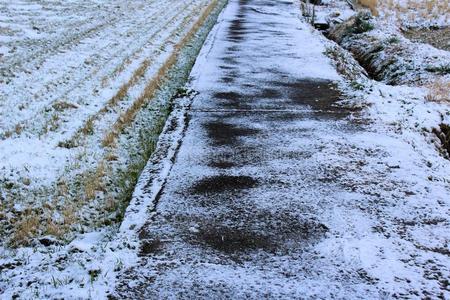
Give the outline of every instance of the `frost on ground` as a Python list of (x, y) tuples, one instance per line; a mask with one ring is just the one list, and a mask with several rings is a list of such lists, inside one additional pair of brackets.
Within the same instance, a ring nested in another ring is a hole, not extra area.
[(203, 0), (175, 1), (152, 0), (114, 1), (89, 0), (85, 1), (0, 1), (0, 234), (2, 241), (20, 245), (32, 243), (32, 237), (48, 235), (58, 238), (68, 238), (67, 232), (88, 232), (92, 227), (106, 225), (116, 222), (122, 214), (134, 182), (154, 146), (157, 136), (163, 125), (168, 108), (167, 101), (174, 93), (175, 86), (165, 89), (152, 101), (172, 65), (176, 62), (177, 54), (185, 45), (203, 22), (202, 18), (217, 1)]
[(428, 28), (432, 27), (437, 28), (448, 27), (450, 23), (450, 8), (448, 0), (432, 0), (428, 1), (416, 0), (379, 0), (371, 2), (377, 2), (377, 5), (374, 11), (376, 15), (390, 23), (394, 23), (398, 26), (406, 28)]
[(450, 50), (450, 5), (448, 0), (432, 0), (428, 1), (416, 0), (390, 0), (388, 1), (377, 1), (377, 6), (374, 11), (384, 26), (392, 27), (392, 25), (398, 28), (409, 38), (414, 41), (430, 44), (439, 49)]
[[(322, 5), (315, 7), (317, 18), (327, 21), (331, 27), (327, 32), (328, 37), (338, 43), (343, 47), (353, 53), (357, 60), (370, 74), (372, 78), (393, 85), (403, 84), (412, 85), (432, 85), (436, 92), (440, 90), (437, 83), (449, 90), (450, 84), (450, 55), (445, 44), (449, 37), (448, 31), (450, 10), (445, 5), (441, 5), (443, 1), (435, 1), (430, 5), (441, 11), (444, 16), (438, 19), (430, 15), (429, 18), (436, 22), (435, 28), (426, 22), (418, 23), (411, 27), (399, 21), (393, 16), (381, 14), (375, 17), (368, 13), (353, 11), (347, 1), (322, 1)], [(378, 1), (377, 11), (387, 10), (385, 1)], [(402, 15), (416, 10), (415, 6), (406, 7), (403, 6)], [(414, 35), (420, 36), (427, 35), (438, 39), (417, 39), (410, 40)], [(377, 1), (359, 1), (363, 3), (377, 3)], [(400, 5), (400, 1), (391, 1), (394, 5)], [(447, 93), (445, 101), (449, 98)], [(442, 100), (440, 96), (436, 100)]]
[[(436, 106), (441, 115), (441, 124), (429, 124), (432, 128), (423, 128), (426, 130), (437, 131), (440, 136), (439, 128), (446, 127), (446, 121), (448, 113), (447, 105), (450, 101), (450, 53), (444, 44), (450, 37), (447, 29), (449, 25), (449, 7), (441, 4), (445, 1), (434, 1), (428, 4), (430, 8), (442, 11), (444, 17), (438, 18), (432, 18), (437, 29), (424, 21), (413, 24), (415, 32), (435, 30), (441, 30), (439, 42), (410, 40), (408, 32), (402, 27), (407, 25), (393, 21), (393, 16), (384, 15), (380, 13), (376, 18), (365, 12), (356, 13), (345, 1), (323, 1), (323, 5), (317, 7), (318, 13), (330, 23), (331, 27), (326, 33), (328, 37), (350, 52), (357, 61), (364, 67), (366, 74), (371, 78), (387, 84), (398, 90), (406, 90), (410, 87), (409, 96), (420, 99), (424, 98), (429, 102), (444, 103)], [(335, 45), (331, 43), (328, 47), (327, 54), (334, 59), (340, 72), (353, 81), (352, 86), (357, 89), (363, 89), (365, 84), (358, 81), (352, 74), (352, 68), (356, 63), (350, 55)], [(405, 14), (420, 10), (421, 5), (413, 5), (406, 9), (403, 2), (397, 1), (395, 5), (402, 7)], [(378, 10), (386, 9), (386, 3), (380, 0)], [(383, 86), (380, 90), (380, 96), (386, 96)], [(428, 15), (424, 14), (424, 18)]]
[[(346, 298), (450, 298), (450, 252), (450, 181), (448, 156), (434, 132), (443, 123), (450, 124), (449, 103), (426, 100), (429, 92), (425, 87), (388, 85), (371, 79), (350, 53), (311, 28), (301, 16), (298, 1), (231, 0), (202, 50), (191, 75), (190, 90), (179, 90), (155, 152), (142, 174), (118, 234), (111, 228), (85, 233), (64, 246), (50, 235), (41, 238), (38, 248), (0, 249), (0, 294), (5, 298), (140, 298)], [(354, 14), (344, 1), (335, 1), (343, 21)], [(122, 145), (132, 145), (136, 141), (125, 136), (116, 140)], [(120, 149), (104, 167), (121, 158), (126, 148)], [(139, 123), (162, 115), (150, 113), (141, 115)], [(3, 141), (19, 140), (19, 130)], [(63, 140), (68, 152), (73, 151), (71, 140)], [(91, 137), (103, 141), (95, 130)], [(18, 203), (14, 209), (24, 211)]]

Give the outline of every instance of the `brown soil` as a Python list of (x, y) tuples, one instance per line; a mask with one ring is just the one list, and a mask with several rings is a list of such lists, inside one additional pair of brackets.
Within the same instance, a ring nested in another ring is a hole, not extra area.
[(450, 27), (442, 27), (444, 28), (416, 29), (412, 29), (406, 30), (402, 33), (409, 39), (417, 42), (430, 44), (436, 48), (448, 51), (450, 51)]

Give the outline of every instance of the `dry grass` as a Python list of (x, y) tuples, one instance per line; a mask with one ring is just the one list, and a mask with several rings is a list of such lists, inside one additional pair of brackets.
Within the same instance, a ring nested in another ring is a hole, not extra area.
[(61, 112), (70, 109), (75, 109), (79, 107), (79, 106), (73, 103), (70, 103), (66, 101), (56, 101), (52, 106), (54, 110)]
[[(135, 71), (129, 81), (122, 85), (116, 94), (110, 99), (105, 107), (101, 110), (100, 110), (99, 114), (103, 114), (107, 112), (111, 108), (115, 106), (122, 100), (127, 96), (129, 90), (139, 79), (143, 77), (148, 68), (150, 64), (150, 61), (146, 59), (141, 64)], [(92, 135), (94, 132), (94, 124), (97, 116), (92, 116), (87, 120), (85, 124), (72, 140), (77, 139), (80, 133), (85, 136), (88, 135)]]
[(160, 85), (171, 66), (173, 66), (176, 61), (175, 57), (173, 54), (164, 64), (159, 70), (156, 76), (148, 83), (143, 92), (131, 106), (131, 107), (121, 114), (117, 120), (114, 124), (112, 129), (106, 134), (101, 144), (105, 147), (112, 147), (115, 145), (115, 141), (117, 137), (127, 125), (131, 123), (134, 119), (136, 115), (141, 108), (149, 99), (153, 98)]
[(66, 198), (69, 192), (69, 187), (66, 181), (64, 180), (60, 180), (57, 184), (56, 186), (57, 196), (61, 196)]
[(146, 59), (141, 64), (135, 71), (129, 81), (122, 85), (118, 92), (110, 99), (108, 103), (108, 107), (117, 105), (122, 99), (124, 99), (128, 92), (131, 86), (135, 85), (139, 79), (141, 79), (145, 74), (150, 64), (150, 60)]
[(93, 117), (89, 117), (84, 126), (82, 127), (81, 131), (83, 135), (92, 135), (94, 132), (94, 121), (95, 121)]
[(105, 136), (102, 142), (103, 147), (111, 147), (115, 145), (115, 140), (127, 125), (131, 123), (141, 108), (151, 99), (155, 96), (155, 94), (165, 79), (168, 72), (178, 59), (181, 49), (183, 48), (202, 25), (208, 16), (218, 3), (217, 0), (210, 3), (203, 12), (200, 17), (181, 41), (174, 46), (174, 50), (170, 56), (160, 68), (155, 76), (146, 86), (143, 92), (136, 100), (129, 109), (122, 113), (109, 132)]
[(95, 171), (85, 176), (84, 187), (84, 193), (86, 200), (90, 200), (94, 199), (98, 191), (105, 191), (104, 184), (104, 178), (106, 174), (106, 165), (104, 161), (101, 161), (98, 165)]
[(450, 15), (450, 9), (449, 0), (408, 0), (404, 1), (394, 0), (356, 0), (359, 4), (370, 9), (374, 15), (378, 15), (381, 11), (385, 16), (396, 16), (398, 20), (407, 18), (410, 21), (415, 21), (415, 19), (420, 18), (431, 20), (445, 16), (447, 19)]
[[(76, 211), (73, 206), (69, 205), (61, 212), (62, 218), (63, 216), (62, 222), (54, 222), (51, 217), (51, 212), (54, 211), (53, 207), (49, 204), (43, 206), (43, 211), (38, 212), (32, 209), (27, 209), (23, 216), (21, 216), (21, 220), (17, 223), (11, 242), (12, 246), (28, 245), (31, 241), (39, 232), (47, 235), (51, 235), (57, 238), (63, 238), (68, 231), (70, 226), (76, 223), (77, 219), (75, 213)], [(42, 218), (42, 215), (47, 215), (47, 218)]]
[(17, 223), (11, 240), (13, 245), (28, 245), (33, 237), (37, 234), (40, 226), (40, 219), (38, 215), (34, 212), (30, 211), (26, 211), (19, 222)]
[(115, 154), (111, 152), (108, 152), (105, 156), (105, 160), (109, 162), (116, 161), (120, 158)]
[(59, 224), (54, 223), (50, 218), (48, 220), (47, 218), (46, 230), (46, 234), (59, 238), (60, 238), (64, 235), (65, 231), (65, 229)]
[[(143, 78), (148, 69), (153, 63), (153, 59), (145, 59), (138, 68), (134, 72), (131, 78), (119, 88), (118, 92), (113, 96), (99, 112), (89, 118), (83, 127), (79, 130), (68, 140), (60, 143), (61, 147), (71, 148), (79, 145), (79, 139), (84, 136), (93, 134), (95, 121), (101, 118), (101, 116), (109, 112), (127, 97), (129, 91), (139, 80)], [(104, 135), (102, 143), (103, 147), (110, 147), (115, 145), (115, 139), (117, 134), (113, 129)], [(123, 113), (119, 118), (116, 124), (128, 123), (134, 119), (134, 116), (128, 110), (128, 113)], [(116, 68), (111, 76), (116, 76), (125, 69), (125, 67), (131, 63), (131, 59), (128, 56), (121, 65)], [(183, 28), (194, 15), (187, 15), (180, 28)], [(215, 5), (217, 1), (213, 1), (206, 9), (205, 12), (210, 13)], [(154, 33), (149, 39), (151, 42), (165, 27), (164, 25), (162, 29)], [(178, 34), (178, 28), (164, 41), (167, 42), (174, 36)], [(174, 21), (181, 12), (174, 16), (165, 23), (168, 25)], [(102, 86), (104, 87), (108, 84), (109, 78), (105, 77), (102, 80)], [(143, 51), (140, 49), (131, 56), (136, 56), (138, 52)], [(212, 9), (208, 9), (211, 5)], [(201, 23), (205, 20), (203, 19)]]
[[(77, 224), (82, 221), (77, 214), (88, 201), (96, 198), (100, 192), (105, 192), (99, 200), (104, 205), (99, 208), (106, 212), (111, 213), (121, 209), (123, 205), (121, 197), (111, 196), (108, 192), (109, 187), (106, 178), (110, 176), (113, 169), (110, 165), (112, 161), (118, 160), (117, 155), (113, 153), (116, 149), (107, 149), (105, 156), (95, 169), (77, 176), (77, 183), (68, 182), (63, 178), (58, 181), (55, 191), (55, 199), (64, 199), (64, 203), (73, 203), (61, 212), (61, 208), (53, 205), (35, 211), (30, 209), (29, 214), (22, 213), (15, 221), (15, 227), (11, 236), (12, 245), (19, 246), (27, 245), (37, 236), (47, 234), (63, 239), (74, 228), (73, 224)], [(110, 139), (109, 144), (115, 144), (116, 139), (126, 126), (134, 121), (137, 114), (147, 102), (151, 100), (166, 78), (169, 71), (177, 62), (182, 48), (188, 43), (205, 21), (219, 1), (213, 0), (211, 4), (197, 15), (193, 14), (185, 18), (186, 23), (174, 32), (172, 38), (181, 34), (192, 19), (201, 14), (184, 38), (174, 46), (174, 51), (167, 61), (161, 66), (156, 75), (145, 87), (144, 91), (128, 109), (122, 113), (110, 131), (106, 133), (105, 140)], [(133, 74), (129, 81), (121, 87), (117, 93), (109, 101), (103, 110), (106, 114), (111, 112), (112, 106), (117, 105), (128, 95), (130, 87), (141, 81), (152, 62), (150, 59), (144, 61)], [(73, 136), (70, 140), (77, 139), (72, 143), (67, 143), (67, 147), (73, 147), (81, 136), (93, 134), (100, 115), (96, 115), (87, 120), (83, 128), (79, 129), (79, 135)], [(57, 112), (62, 112), (67, 109), (76, 108), (67, 102), (59, 102), (52, 108)], [(55, 220), (50, 217), (55, 210), (60, 211), (63, 218)], [(58, 120), (49, 117), (55, 125)], [(78, 201), (71, 202), (74, 196)], [(135, 172), (137, 177), (141, 168)], [(127, 177), (127, 181), (134, 182)], [(109, 220), (109, 216), (104, 219)]]
[(409, 39), (413, 41), (417, 41), (423, 43), (427, 43), (439, 49), (450, 51), (450, 27), (445, 27), (438, 29), (428, 29), (418, 28), (403, 30), (403, 34)]
[(54, 132), (59, 129), (60, 123), (59, 125), (60, 119), (59, 114), (56, 112), (52, 114), (49, 120), (48, 119), (44, 125), (42, 133), (45, 134), (49, 132)]
[(13, 136), (14, 134), (19, 135), (20, 135), (24, 128), (21, 124), (16, 124), (13, 130), (9, 130), (4, 132), (2, 136), (4, 138), (9, 138)]
[[(65, 204), (63, 209), (59, 210), (61, 216), (60, 220), (55, 221), (52, 217), (56, 207), (57, 199), (52, 202), (44, 203), (40, 209), (29, 208), (16, 217), (14, 229), (9, 243), (11, 247), (28, 246), (35, 236), (50, 235), (62, 240), (74, 224), (79, 224), (80, 221), (77, 215), (80, 205), (83, 205), (84, 201), (73, 202)], [(85, 176), (84, 181), (84, 188), (82, 192), (85, 201), (94, 199), (99, 191), (105, 191), (104, 180), (107, 170), (105, 162), (102, 160), (94, 171)], [(56, 198), (68, 200), (71, 197), (68, 194), (68, 184), (64, 181), (60, 181), (57, 185)], [(107, 204), (110, 205), (116, 207), (118, 204)]]
[[(140, 52), (142, 52), (142, 48), (136, 51), (131, 55), (124, 60), (112, 73), (109, 77), (114, 77), (123, 72), (127, 66), (131, 64), (132, 60), (131, 57), (137, 57)], [(162, 30), (164, 30), (172, 23), (178, 18), (181, 13), (181, 11), (177, 14), (172, 17), (172, 18), (168, 19), (166, 23), (157, 31), (151, 36), (150, 35), (149, 41), (153, 41), (154, 38), (158, 35), (159, 35)], [(105, 86), (109, 80), (109, 78), (105, 77), (102, 81), (102, 85), (104, 81)]]
[(64, 225), (67, 227), (72, 225), (73, 224), (77, 223), (77, 220), (75, 212), (76, 212), (75, 207), (73, 206), (69, 206), (65, 208), (62, 213), (64, 218)]
[(378, 16), (378, 0), (358, 0), (358, 4), (359, 4), (365, 7), (370, 9), (373, 15)]
[(104, 207), (106, 212), (112, 212), (117, 211), (117, 208), (119, 204), (118, 200), (111, 197), (108, 197), (105, 201)]
[(429, 90), (429, 92), (426, 98), (430, 101), (439, 102), (450, 102), (450, 80), (440, 79), (438, 79), (428, 86)]

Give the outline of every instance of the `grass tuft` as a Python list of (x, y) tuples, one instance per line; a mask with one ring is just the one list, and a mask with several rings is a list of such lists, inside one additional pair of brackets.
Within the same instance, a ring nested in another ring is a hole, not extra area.
[(439, 79), (431, 83), (428, 87), (429, 91), (427, 96), (426, 97), (427, 101), (442, 102), (450, 102), (450, 81), (448, 80), (443, 79)]
[(358, 34), (364, 33), (370, 31), (374, 29), (374, 25), (370, 23), (369, 19), (364, 15), (358, 14), (360, 15), (357, 15), (353, 29), (353, 33)]
[(94, 172), (89, 174), (85, 177), (84, 188), (84, 192), (86, 199), (86, 200), (90, 200), (94, 199), (98, 191), (105, 191), (104, 182), (104, 178), (106, 174), (106, 166), (104, 161), (101, 161)]
[(446, 124), (441, 124), (439, 128), (440, 129), (435, 128), (433, 129), (433, 133), (438, 137), (442, 144), (442, 148), (446, 151), (448, 156), (450, 157), (450, 126)]
[(446, 65), (434, 66), (428, 66), (424, 69), (427, 71), (432, 73), (436, 73), (441, 75), (445, 75), (450, 74), (450, 64), (444, 64)]
[(34, 212), (30, 211), (26, 211), (22, 217), (22, 218), (16, 225), (11, 242), (13, 246), (22, 245), (29, 245), (33, 237), (37, 234), (40, 227), (40, 219), (38, 215)]

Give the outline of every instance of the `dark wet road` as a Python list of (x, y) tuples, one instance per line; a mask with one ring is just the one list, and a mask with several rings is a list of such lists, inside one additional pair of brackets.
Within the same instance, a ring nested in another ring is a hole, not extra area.
[(300, 297), (306, 288), (296, 283), (308, 276), (310, 264), (303, 261), (317, 242), (324, 238), (329, 229), (320, 216), (334, 187), (326, 187), (318, 176), (322, 173), (310, 160), (323, 146), (319, 135), (333, 130), (348, 131), (357, 130), (345, 120), (350, 111), (335, 104), (341, 97), (335, 83), (327, 78), (311, 78), (294, 69), (302, 67), (296, 36), (301, 29), (291, 28), (298, 22), (294, 4), (288, 1), (259, 1), (242, 0), (231, 1), (207, 57), (200, 57), (199, 74), (192, 85), (199, 93), (194, 100), (189, 115), (189, 126), (174, 166), (159, 199), (155, 215), (141, 231), (142, 270), (129, 270), (124, 274), (116, 296), (134, 298), (261, 297)]

